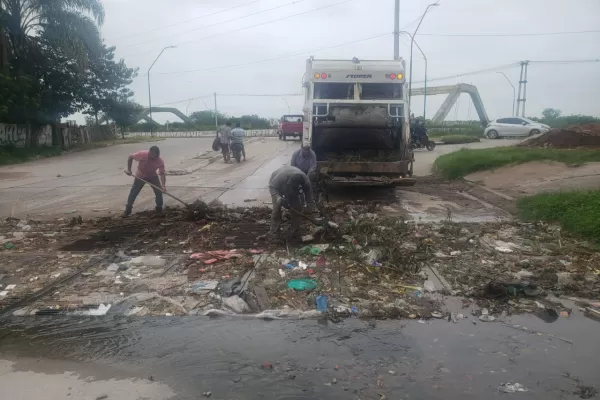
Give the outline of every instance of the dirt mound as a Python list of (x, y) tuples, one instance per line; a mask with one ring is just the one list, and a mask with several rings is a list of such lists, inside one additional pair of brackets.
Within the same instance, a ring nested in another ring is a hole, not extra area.
[(520, 147), (537, 147), (560, 148), (595, 147), (600, 147), (600, 124), (588, 124), (586, 125), (575, 125), (564, 128), (556, 128), (544, 133), (524, 140), (516, 145)]

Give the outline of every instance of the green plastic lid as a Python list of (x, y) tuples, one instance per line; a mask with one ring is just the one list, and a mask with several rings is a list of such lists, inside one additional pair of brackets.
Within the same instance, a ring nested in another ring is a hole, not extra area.
[(288, 288), (300, 291), (311, 290), (315, 289), (317, 287), (317, 283), (313, 280), (309, 279), (296, 279), (288, 282), (287, 286)]

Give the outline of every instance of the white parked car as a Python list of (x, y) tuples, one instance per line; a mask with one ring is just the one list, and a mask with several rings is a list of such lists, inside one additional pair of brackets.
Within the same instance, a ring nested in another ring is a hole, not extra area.
[(484, 132), (485, 136), (491, 139), (502, 137), (530, 136), (535, 134), (547, 132), (551, 128), (547, 125), (543, 124), (521, 117), (510, 117), (506, 118), (502, 118), (491, 121), (486, 128)]

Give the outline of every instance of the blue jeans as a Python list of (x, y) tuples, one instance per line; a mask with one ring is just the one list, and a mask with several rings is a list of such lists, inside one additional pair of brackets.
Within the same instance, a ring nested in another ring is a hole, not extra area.
[[(126, 213), (131, 213), (134, 203), (138, 195), (142, 189), (145, 185), (145, 182), (141, 181), (142, 180), (136, 178), (131, 188), (128, 198), (126, 206)], [(155, 195), (156, 209), (158, 210), (162, 210), (163, 204), (163, 192), (153, 187), (153, 190)], [(162, 187), (158, 176), (153, 177), (145, 178), (143, 179), (147, 181), (158, 187)]]

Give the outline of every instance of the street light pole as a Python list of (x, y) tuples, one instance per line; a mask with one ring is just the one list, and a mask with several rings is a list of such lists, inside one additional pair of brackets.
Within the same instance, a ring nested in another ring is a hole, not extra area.
[(430, 8), (435, 6), (439, 6), (439, 0), (438, 2), (428, 5), (425, 11), (421, 17), (419, 23), (416, 28), (411, 38), (410, 57), (410, 66), (409, 89), (409, 106), (410, 108), (411, 100), (410, 94), (412, 87), (412, 75), (413, 53), (414, 37), (416, 36), (417, 32)]
[[(161, 51), (148, 70), (147, 75), (148, 86), (149, 106), (149, 114), (151, 121), (152, 119), (152, 110), (151, 93), (150, 76), (150, 72), (153, 67), (163, 53), (166, 49), (176, 48), (176, 46), (165, 46)], [(152, 132), (153, 126), (151, 122), (151, 135), (153, 135), (153, 130)]]
[(288, 115), (292, 114), (291, 113), (291, 110), (289, 104), (285, 98), (283, 97), (280, 98), (286, 103), (288, 110)]
[(513, 90), (513, 99), (512, 112), (513, 116), (516, 116), (515, 106), (516, 102), (516, 90), (514, 86), (510, 80), (506, 75), (505, 73), (501, 72), (496, 72), (503, 75), (512, 88)]
[[(422, 50), (418, 44), (414, 39), (413, 35), (406, 31), (402, 31), (399, 33), (407, 34), (411, 39), (417, 47), (423, 57), (425, 62), (424, 81), (424, 104), (423, 117), (424, 121), (426, 120), (426, 116), (427, 84), (427, 74), (428, 62), (427, 58)], [(410, 91), (409, 93), (409, 99), (410, 97)]]
[(399, 32), (400, 26), (400, 0), (395, 0), (394, 21), (394, 60), (398, 60), (400, 59), (399, 52), (399, 38), (400, 30)]

